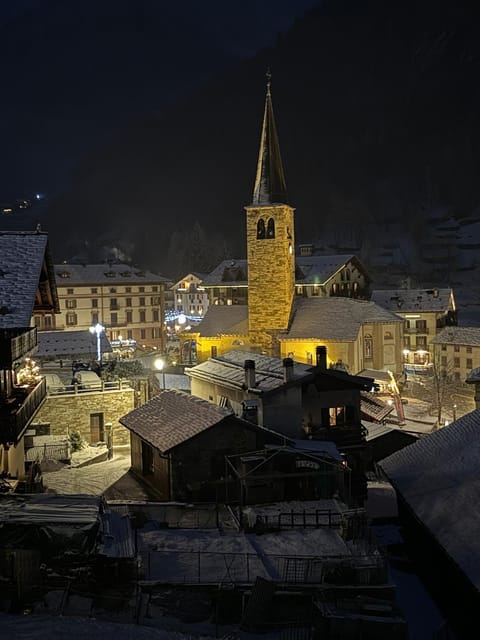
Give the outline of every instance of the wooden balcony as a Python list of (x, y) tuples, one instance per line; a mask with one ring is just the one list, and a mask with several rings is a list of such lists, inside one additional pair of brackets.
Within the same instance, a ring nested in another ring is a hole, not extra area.
[(311, 433), (312, 439), (333, 442), (341, 453), (356, 448), (362, 448), (366, 446), (366, 430), (360, 423), (359, 425), (339, 426), (340, 425), (325, 427), (314, 425), (311, 426)]
[(25, 327), (27, 328), (4, 329), (0, 329), (0, 369), (11, 369), (15, 361), (27, 356), (31, 354), (37, 345), (37, 329), (34, 327)]
[(11, 443), (16, 444), (22, 437), (26, 429), (34, 417), (37, 411), (46, 397), (46, 380), (44, 377), (35, 387), (19, 387), (14, 390), (14, 394), (0, 405), (0, 443), (3, 444)]

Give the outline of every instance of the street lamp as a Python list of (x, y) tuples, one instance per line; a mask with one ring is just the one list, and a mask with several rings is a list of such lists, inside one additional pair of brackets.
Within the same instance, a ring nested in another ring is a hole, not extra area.
[(154, 366), (158, 371), (162, 372), (162, 389), (165, 390), (165, 373), (164, 371), (165, 363), (164, 359), (160, 358), (156, 358), (154, 361)]
[(97, 359), (101, 369), (101, 335), (102, 333), (105, 329), (105, 327), (98, 323), (96, 325), (89, 328), (90, 333), (92, 334), (96, 334), (97, 346)]

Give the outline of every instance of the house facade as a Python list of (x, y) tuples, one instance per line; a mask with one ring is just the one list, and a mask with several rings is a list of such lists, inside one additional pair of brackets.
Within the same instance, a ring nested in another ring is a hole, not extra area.
[(457, 325), (457, 313), (453, 290), (449, 288), (424, 289), (372, 290), (371, 299), (379, 305), (391, 311), (404, 319), (403, 338), (403, 356), (405, 368), (408, 371), (427, 369), (432, 365), (433, 350), (430, 345), (437, 334), (445, 327), (452, 327)]
[[(56, 329), (63, 330), (87, 331), (98, 323), (105, 328), (108, 339), (112, 342), (124, 340), (135, 341), (138, 346), (165, 352), (164, 307), (164, 291), (167, 280), (161, 276), (124, 264), (62, 264), (54, 266), (60, 306), (60, 312), (56, 324)], [(35, 323), (39, 330), (48, 329), (42, 322), (42, 318), (35, 314)]]
[(202, 284), (205, 275), (196, 273), (189, 273), (169, 288), (173, 293), (173, 306), (175, 315), (184, 314), (191, 317), (202, 318), (208, 309), (209, 301), (208, 293)]
[(464, 382), (472, 371), (480, 366), (480, 328), (476, 327), (466, 327), (450, 326), (443, 329), (430, 341), (430, 345), (433, 355), (433, 361), (438, 368), (454, 380), (460, 382)]

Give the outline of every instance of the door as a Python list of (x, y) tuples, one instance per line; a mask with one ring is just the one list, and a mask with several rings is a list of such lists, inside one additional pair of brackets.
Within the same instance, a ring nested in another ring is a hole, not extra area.
[(103, 441), (105, 440), (104, 435), (104, 413), (91, 413), (90, 416), (90, 440), (92, 444)]

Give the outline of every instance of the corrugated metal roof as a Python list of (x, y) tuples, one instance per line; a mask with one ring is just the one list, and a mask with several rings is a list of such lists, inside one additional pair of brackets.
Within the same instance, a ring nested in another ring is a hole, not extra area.
[[(21, 328), (30, 326), (43, 262), (47, 257), (48, 238), (46, 233), (38, 232), (2, 232), (0, 234), (0, 328)], [(57, 293), (53, 292), (55, 299)]]
[(94, 284), (100, 285), (129, 284), (159, 284), (171, 282), (169, 279), (145, 270), (125, 264), (69, 264), (65, 263), (55, 265), (55, 274), (58, 287), (69, 287), (73, 285)]
[(434, 288), (430, 289), (408, 289), (386, 290), (374, 290), (371, 294), (371, 300), (384, 308), (394, 312), (425, 312), (430, 311), (445, 312), (452, 308), (453, 292), (451, 288)]
[(476, 588), (480, 590), (480, 545), (478, 533), (480, 529), (480, 512), (476, 507), (480, 493), (480, 409), (476, 409), (447, 426), (422, 438), (415, 443), (396, 452), (379, 463), (391, 482), (418, 518), (437, 540), (447, 553), (458, 565)]
[(340, 341), (355, 341), (362, 325), (369, 323), (389, 323), (404, 322), (403, 318), (380, 307), (373, 302), (340, 297), (326, 297), (320, 298), (296, 299), (294, 316), (290, 329), (283, 338), (279, 337), (279, 341), (291, 339), (304, 339)]
[(121, 424), (147, 442), (162, 452), (166, 452), (178, 445), (219, 423), (226, 418), (233, 415), (231, 411), (217, 406), (211, 403), (177, 390), (165, 390), (156, 395), (148, 402), (127, 414), (120, 419)]

